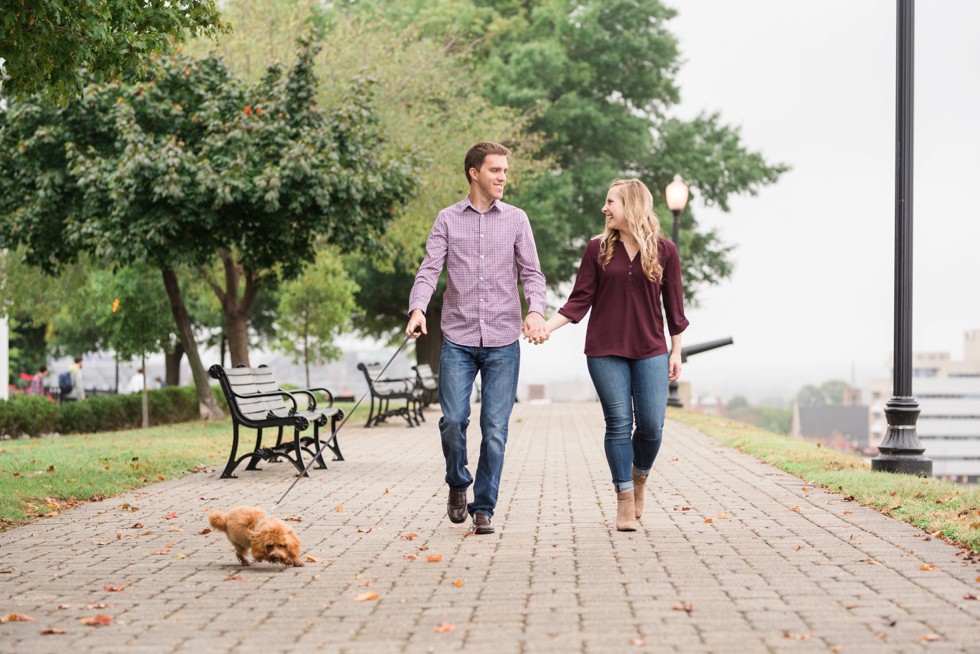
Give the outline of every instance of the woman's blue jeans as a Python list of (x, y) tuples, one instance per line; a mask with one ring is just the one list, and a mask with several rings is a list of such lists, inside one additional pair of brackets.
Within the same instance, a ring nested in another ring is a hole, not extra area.
[[(477, 511), (492, 517), (496, 505), (508, 433), (508, 426), (517, 391), (520, 356), (520, 349), (518, 341), (503, 347), (479, 347), (461, 346), (444, 339), (441, 353), (439, 376), (439, 399), (443, 415), (439, 422), (443, 451), (446, 462), (446, 482), (453, 491), (465, 491), (472, 483), (474, 487), (473, 501), (468, 504), (468, 511), (472, 516)], [(470, 398), (477, 373), (481, 374), (481, 400), (480, 423), (482, 438), (475, 482), (468, 469), (466, 431), (469, 424)]]
[(603, 410), (606, 427), (604, 447), (616, 492), (626, 492), (633, 490), (632, 467), (641, 475), (649, 473), (660, 449), (668, 392), (668, 355), (664, 354), (646, 359), (631, 359), (615, 356), (587, 357), (588, 368)]

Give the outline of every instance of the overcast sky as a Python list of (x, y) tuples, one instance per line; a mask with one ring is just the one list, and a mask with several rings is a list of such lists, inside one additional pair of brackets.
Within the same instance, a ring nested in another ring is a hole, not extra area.
[[(676, 114), (689, 119), (701, 112), (720, 112), (723, 122), (740, 128), (744, 143), (770, 160), (790, 164), (792, 170), (755, 197), (735, 198), (728, 213), (694, 202), (698, 223), (717, 229), (725, 242), (735, 245), (735, 273), (725, 284), (701, 292), (701, 306), (687, 311), (692, 324), (683, 336), (685, 345), (732, 336), (735, 345), (689, 358), (683, 374), (696, 394), (745, 395), (756, 401), (771, 397), (791, 398), (802, 385), (837, 378), (855, 381), (866, 392), (869, 379), (889, 376), (888, 360), (893, 349), (896, 3), (879, 0), (828, 0), (806, 3), (771, 0), (673, 0), (680, 15), (669, 24), (679, 40), (683, 63), (677, 80), (683, 97)], [(974, 195), (980, 166), (980, 3), (973, 0), (918, 2), (915, 29), (914, 238), (913, 349), (946, 352), (961, 358), (964, 331), (980, 327), (980, 212)], [(522, 384), (588, 377), (582, 353), (585, 326), (566, 326), (549, 343), (537, 348), (523, 345)], [(668, 232), (671, 217), (660, 216)]]

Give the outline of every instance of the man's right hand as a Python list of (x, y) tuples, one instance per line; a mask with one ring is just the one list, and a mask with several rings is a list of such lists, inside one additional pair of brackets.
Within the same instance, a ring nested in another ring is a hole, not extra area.
[(415, 309), (411, 314), (406, 329), (406, 334), (416, 340), (420, 336), (427, 333), (426, 316), (421, 310)]

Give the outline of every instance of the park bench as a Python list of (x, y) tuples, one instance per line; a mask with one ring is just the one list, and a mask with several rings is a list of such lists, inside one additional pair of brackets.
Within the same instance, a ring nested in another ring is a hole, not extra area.
[[(406, 419), (411, 428), (420, 423), (417, 416), (423, 392), (421, 388), (417, 387), (415, 379), (405, 378), (379, 378), (383, 370), (383, 366), (378, 363), (365, 364), (360, 362), (357, 367), (364, 374), (370, 390), (371, 402), (369, 413), (365, 426), (369, 428), (377, 425), (391, 417), (400, 416)], [(404, 400), (406, 405), (392, 408), (390, 402)]]
[(423, 410), (438, 400), (438, 377), (432, 370), (431, 365), (422, 363), (412, 366), (416, 373), (416, 384), (423, 392), (418, 415), (424, 421)]
[[(316, 388), (287, 391), (280, 388), (269, 368), (262, 366), (255, 368), (239, 366), (230, 369), (214, 364), (209, 370), (210, 376), (218, 381), (226, 400), (233, 423), (233, 440), (230, 455), (221, 478), (237, 477), (232, 473), (244, 460), (250, 460), (245, 470), (256, 470), (259, 460), (272, 461), (285, 458), (301, 473), (305, 468), (302, 451), (314, 457), (324, 446), (332, 451), (336, 460), (343, 460), (336, 437), (336, 422), (344, 416), (342, 410), (333, 407), (333, 397), (327, 389)], [(256, 441), (252, 450), (238, 456), (240, 426), (256, 430)], [(265, 429), (277, 429), (276, 445), (262, 447), (262, 436)], [(325, 442), (320, 440), (319, 428), (330, 424), (330, 436)], [(316, 396), (317, 392), (327, 393), (327, 404), (321, 407)], [(296, 395), (304, 396), (309, 400), (306, 408), (301, 410)], [(293, 439), (284, 442), (284, 428), (293, 428)], [(301, 437), (300, 433), (313, 424), (313, 437)], [(321, 451), (316, 460), (316, 468), (326, 468)]]

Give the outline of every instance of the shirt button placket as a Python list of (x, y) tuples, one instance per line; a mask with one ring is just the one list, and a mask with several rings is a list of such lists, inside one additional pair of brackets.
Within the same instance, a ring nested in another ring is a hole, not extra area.
[(478, 227), (480, 236), (479, 247), (480, 264), (479, 271), (480, 284), (478, 284), (478, 293), (480, 297), (477, 308), (480, 322), (481, 342), (486, 341), (485, 326), (485, 317), (483, 297), (486, 291), (483, 281), (485, 276), (484, 272), (485, 268), (484, 225), (486, 214), (480, 214)]

